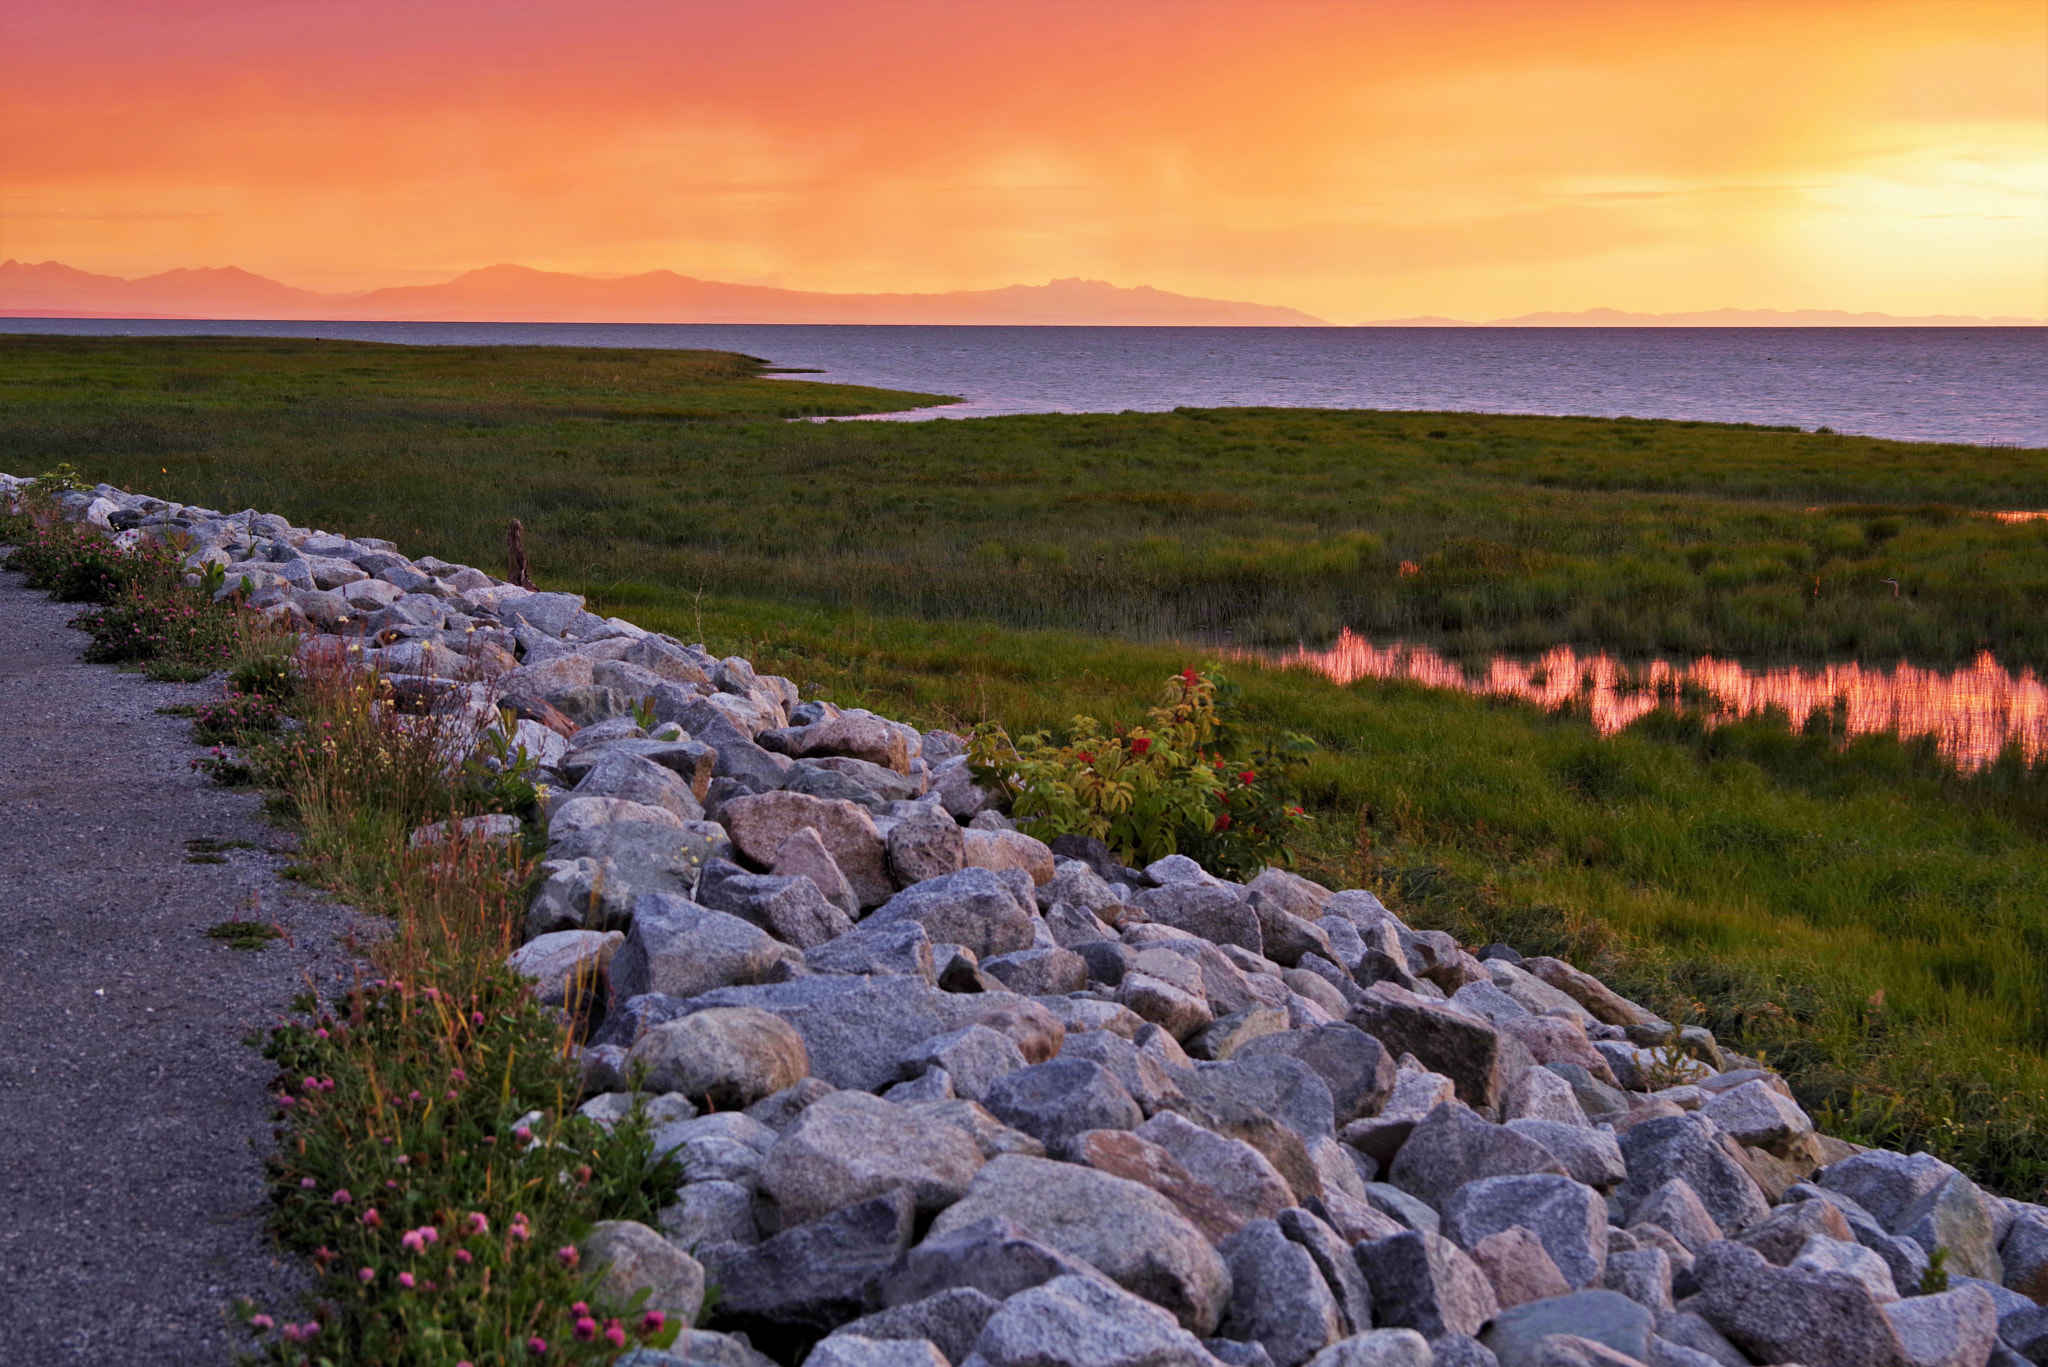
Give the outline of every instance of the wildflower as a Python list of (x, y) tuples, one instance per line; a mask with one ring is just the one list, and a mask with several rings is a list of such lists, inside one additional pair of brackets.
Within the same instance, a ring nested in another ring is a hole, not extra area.
[(643, 1336), (653, 1335), (661, 1331), (665, 1324), (665, 1313), (659, 1310), (649, 1310), (643, 1317), (641, 1324), (641, 1331)]
[(404, 1288), (409, 1290), (414, 1288), (416, 1284), (416, 1280), (413, 1274), (409, 1272), (401, 1272), (397, 1279), (400, 1285)]
[(572, 1303), (570, 1308), (571, 1312), (576, 1315), (581, 1316), (589, 1314), (590, 1312), (587, 1302), (580, 1301)]
[(471, 1021), (473, 1026), (480, 1027), (485, 1024), (485, 1017), (483, 1013), (479, 1011), (473, 1011), (471, 1015)]
[(257, 1332), (266, 1332), (274, 1327), (274, 1320), (266, 1314), (258, 1314), (251, 1317), (248, 1322), (251, 1328)]
[(293, 1107), (296, 1103), (295, 1098), (288, 1094), (280, 1094), (277, 1098), (277, 1102), (280, 1107), (288, 1109)]
[(1131, 752), (1137, 756), (1143, 756), (1148, 752), (1152, 742), (1149, 738), (1139, 737), (1133, 739), (1130, 744)]
[(457, 1249), (454, 1255), (455, 1261), (464, 1266), (468, 1266), (474, 1262), (473, 1255), (466, 1249)]
[(573, 1245), (565, 1245), (557, 1249), (557, 1256), (565, 1268), (573, 1269), (577, 1267), (580, 1261), (580, 1251)]
[(1250, 784), (1256, 781), (1256, 772), (1247, 769), (1239, 774), (1240, 781), (1246, 784)]
[(536, 1357), (545, 1356), (548, 1351), (548, 1345), (545, 1339), (538, 1336), (528, 1338), (527, 1345), (529, 1353)]
[(625, 1332), (619, 1320), (615, 1319), (609, 1320), (604, 1330), (604, 1336), (607, 1342), (615, 1348), (622, 1348), (625, 1343)]
[(430, 1245), (438, 1241), (438, 1231), (436, 1227), (431, 1225), (423, 1225), (418, 1228), (417, 1232), (425, 1243)]
[(1086, 751), (1078, 751), (1077, 757), (1083, 764), (1092, 764), (1096, 761), (1094, 755)]
[(458, 1068), (452, 1069), (450, 1075), (452, 1080), (457, 1083), (465, 1082), (467, 1076), (465, 1070)]
[(324, 1269), (325, 1265), (337, 1256), (332, 1250), (322, 1246), (316, 1250), (312, 1256), (317, 1264)]
[(352, 1194), (346, 1189), (337, 1189), (333, 1194), (332, 1199), (334, 1203), (345, 1205), (352, 1202)]
[(531, 1141), (533, 1137), (531, 1129), (526, 1126), (519, 1126), (513, 1132), (514, 1138), (523, 1143)]
[(409, 1100), (416, 1102), (420, 1100), (422, 1096), (421, 1092), (417, 1090), (412, 1090), (409, 1094)]
[(302, 1189), (311, 1189), (315, 1188), (317, 1184), (315, 1178), (308, 1176), (301, 1179), (300, 1185)]
[(425, 1241), (417, 1230), (406, 1231), (401, 1240), (401, 1246), (407, 1250), (416, 1254), (425, 1252)]
[(589, 1342), (595, 1339), (598, 1328), (595, 1320), (586, 1315), (580, 1317), (575, 1321), (574, 1330), (574, 1335), (577, 1340), (583, 1342)]
[(373, 1282), (376, 1275), (375, 1270), (366, 1266), (360, 1269), (358, 1273), (359, 1280), (365, 1284)]
[(465, 1233), (472, 1236), (486, 1234), (489, 1230), (489, 1223), (487, 1218), (482, 1212), (472, 1212), (465, 1221)]
[(366, 1226), (374, 1228), (382, 1227), (382, 1220), (378, 1211), (373, 1207), (366, 1210), (361, 1218), (361, 1222)]
[(444, 1099), (450, 1102), (457, 1100), (458, 1094), (452, 1089), (448, 1089), (444, 1095)]

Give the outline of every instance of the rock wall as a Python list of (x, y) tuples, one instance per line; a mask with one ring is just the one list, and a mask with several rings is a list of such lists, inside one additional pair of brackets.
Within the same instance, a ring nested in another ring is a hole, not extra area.
[[(128, 542), (181, 535), (192, 566), (211, 559), (305, 645), (376, 666), (437, 707), (517, 719), (511, 736), (548, 782), (549, 856), (514, 965), (584, 1023), (585, 1113), (609, 1125), (641, 1097), (687, 1177), (660, 1228), (604, 1227), (588, 1250), (618, 1285), (690, 1314), (707, 1279), (721, 1292), (706, 1325), (636, 1364), (808, 1362), (819, 1367), (1367, 1367), (1371, 1364), (1871, 1367), (2048, 1363), (2048, 1208), (1990, 1194), (1935, 1157), (1866, 1150), (1819, 1134), (1779, 1077), (1696, 1028), (1678, 1029), (1569, 964), (1410, 928), (1367, 891), (1332, 891), (1278, 868), (1233, 884), (1180, 857), (1127, 869), (1096, 842), (1019, 833), (967, 770), (961, 738), (802, 696), (793, 682), (468, 568), (258, 515), (188, 508), (101, 488), (64, 496), (64, 511)], [(1922, 1294), (1937, 1249), (1949, 1290)]]

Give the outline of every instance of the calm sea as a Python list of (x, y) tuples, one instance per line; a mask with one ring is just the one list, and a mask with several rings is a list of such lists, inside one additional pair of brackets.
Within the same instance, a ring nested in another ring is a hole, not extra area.
[(0, 330), (68, 334), (303, 336), (426, 344), (509, 344), (730, 349), (826, 373), (808, 378), (961, 395), (966, 402), (909, 416), (971, 417), (1022, 412), (1164, 410), (1180, 406), (1295, 406), (1654, 417), (1780, 424), (1906, 439), (2048, 447), (2048, 328), (1651, 329), (994, 327), (294, 322), (5, 318)]

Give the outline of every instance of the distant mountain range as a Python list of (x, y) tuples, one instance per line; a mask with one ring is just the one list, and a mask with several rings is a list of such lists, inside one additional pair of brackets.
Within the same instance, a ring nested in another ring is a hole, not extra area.
[(444, 283), (331, 295), (300, 289), (233, 267), (173, 270), (133, 280), (85, 272), (54, 262), (22, 263), (0, 262), (0, 315), (245, 319), (696, 323), (1329, 326), (1324, 320), (1290, 308), (1182, 296), (1146, 286), (1127, 288), (1082, 279), (937, 294), (835, 294), (706, 281), (663, 270), (608, 280), (504, 264), (471, 271)]
[(1433, 316), (1372, 321), (1358, 325), (1369, 327), (1888, 327), (1911, 326), (2042, 326), (2048, 320), (2013, 316), (1984, 317), (1956, 315), (1897, 316), (1875, 312), (1852, 313), (1840, 310), (1721, 309), (1697, 312), (1656, 314), (1596, 308), (1574, 312), (1548, 311), (1480, 322)]
[[(1183, 296), (1147, 286), (1126, 287), (1075, 278), (989, 290), (923, 294), (839, 294), (707, 281), (664, 270), (606, 279), (504, 264), (469, 271), (441, 284), (391, 287), (350, 294), (325, 294), (288, 285), (235, 267), (182, 268), (134, 279), (91, 273), (52, 261), (32, 263), (0, 261), (0, 316), (274, 320), (1185, 326), (1330, 326), (1325, 320), (1288, 307)], [(1599, 308), (1575, 312), (1540, 312), (1483, 322), (1428, 316), (1372, 321), (1365, 327), (1673, 327), (2040, 326), (2044, 319), (1942, 315), (1909, 317), (1832, 310), (1741, 310), (1654, 314)]]

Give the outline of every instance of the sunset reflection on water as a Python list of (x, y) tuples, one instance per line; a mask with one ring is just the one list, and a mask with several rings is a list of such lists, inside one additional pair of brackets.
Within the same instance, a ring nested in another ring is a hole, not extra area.
[(2029, 669), (2008, 673), (1987, 651), (1968, 667), (1946, 672), (1900, 664), (1888, 670), (1854, 663), (1810, 668), (1786, 667), (1754, 671), (1732, 661), (1703, 657), (1684, 665), (1662, 660), (1630, 665), (1605, 654), (1581, 654), (1568, 647), (1556, 647), (1534, 661), (1495, 657), (1484, 670), (1473, 674), (1431, 648), (1399, 644), (1380, 647), (1346, 629), (1327, 651), (1302, 648), (1263, 657), (1280, 666), (1308, 666), (1343, 684), (1366, 678), (1404, 680), (1476, 694), (1518, 697), (1550, 709), (1572, 700), (1586, 707), (1595, 726), (1605, 734), (1621, 729), (1659, 706), (1703, 702), (1708, 717), (1746, 716), (1779, 707), (1797, 724), (1816, 709), (1837, 711), (1836, 726), (1849, 735), (1894, 731), (1903, 737), (1932, 733), (1942, 753), (1968, 769), (1994, 761), (2007, 744), (2017, 741), (2030, 761), (2048, 753), (2048, 687)]

